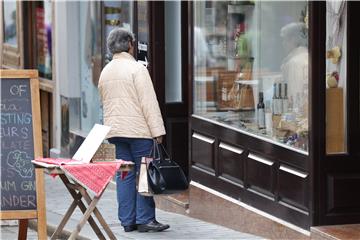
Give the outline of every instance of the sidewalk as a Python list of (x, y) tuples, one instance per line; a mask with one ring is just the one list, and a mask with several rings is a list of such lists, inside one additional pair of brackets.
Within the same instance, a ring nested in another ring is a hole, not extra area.
[[(156, 215), (159, 222), (170, 224), (170, 229), (163, 232), (155, 233), (140, 233), (136, 231), (128, 233), (125, 233), (117, 218), (117, 210), (116, 193), (113, 189), (108, 187), (97, 206), (110, 227), (118, 239), (263, 239), (253, 235), (242, 233), (220, 226), (202, 221), (182, 215), (163, 211), (157, 209)], [(45, 178), (46, 188), (46, 204), (48, 229), (53, 231), (60, 222), (72, 200), (68, 192), (59, 179), (54, 179), (46, 174)], [(65, 236), (73, 230), (82, 216), (81, 212), (77, 207), (75, 212), (65, 227)], [(81, 231), (78, 239), (97, 239), (97, 237), (87, 222)], [(29, 239), (33, 239), (33, 232), (29, 231)], [(5, 236), (10, 237), (9, 229)], [(3, 238), (6, 239), (15, 239), (13, 238)], [(3, 233), (3, 229), (0, 231)]]

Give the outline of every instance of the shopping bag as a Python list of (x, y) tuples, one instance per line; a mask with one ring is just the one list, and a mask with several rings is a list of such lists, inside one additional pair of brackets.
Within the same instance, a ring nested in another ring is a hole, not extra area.
[(176, 162), (171, 159), (164, 146), (154, 141), (155, 150), (154, 153), (154, 158), (149, 164), (147, 169), (148, 177), (148, 184), (154, 194), (169, 194), (178, 193), (188, 189), (189, 184), (187, 179), (182, 169)]
[(153, 193), (148, 183), (147, 169), (148, 163), (152, 160), (151, 158), (143, 157), (142, 156), (141, 162), (139, 174), (138, 187), (138, 191), (140, 195), (147, 196), (153, 196)]

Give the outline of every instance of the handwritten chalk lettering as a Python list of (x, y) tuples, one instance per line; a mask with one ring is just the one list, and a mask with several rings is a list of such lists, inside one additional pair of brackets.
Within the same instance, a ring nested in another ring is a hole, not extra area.
[(17, 124), (21, 125), (30, 124), (32, 119), (32, 115), (29, 113), (1, 113), (1, 124)]
[[(7, 150), (16, 149), (29, 150), (33, 149), (32, 145), (32, 141), (29, 139), (25, 139), (25, 140), (1, 141), (1, 147), (2, 151)], [(1, 131), (0, 133), (1, 135)]]
[(13, 195), (9, 196), (1, 196), (1, 208), (10, 207), (17, 207), (19, 206), (24, 208), (31, 207), (36, 207), (36, 200), (34, 195), (23, 195), (15, 196), (17, 195)]
[(1, 103), (0, 106), (0, 110), (3, 111), (20, 111), (21, 108), (20, 107), (15, 105), (16, 104), (9, 104)]
[(1, 181), (1, 191), (17, 191), (16, 185), (15, 181)]
[(23, 181), (23, 183), (22, 181), (20, 185), (21, 189), (21, 190), (26, 191), (33, 191), (37, 190), (35, 188), (35, 182), (33, 181)]
[(14, 96), (20, 96), (20, 97), (27, 92), (27, 85), (12, 85), (10, 88), (10, 94)]
[(23, 139), (27, 139), (28, 137), (28, 128), (24, 127), (23, 127), (19, 129), (16, 127), (1, 127), (0, 130), (0, 137), (19, 137)]
[(31, 157), (26, 154), (28, 153), (17, 150), (10, 152), (9, 153), (7, 157), (7, 163), (8, 167), (18, 173), (21, 177), (26, 178), (31, 178), (33, 175), (33, 165), (31, 162)]

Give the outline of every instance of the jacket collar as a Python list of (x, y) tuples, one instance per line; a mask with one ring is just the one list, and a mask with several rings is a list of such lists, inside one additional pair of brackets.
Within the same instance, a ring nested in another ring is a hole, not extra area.
[(135, 61), (134, 57), (130, 54), (126, 52), (120, 52), (122, 53), (117, 53), (113, 55), (113, 59), (128, 59), (133, 60)]

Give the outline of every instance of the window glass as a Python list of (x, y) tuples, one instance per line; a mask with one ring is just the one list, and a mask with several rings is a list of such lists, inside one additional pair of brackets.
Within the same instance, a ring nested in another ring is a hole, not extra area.
[(80, 4), (80, 12), (79, 16), (80, 28), (80, 69), (81, 93), (80, 116), (81, 130), (86, 133), (89, 132), (95, 123), (100, 123), (101, 117), (102, 119), (100, 108), (100, 99), (97, 87), (99, 76), (102, 68), (101, 47), (101, 25), (96, 23), (101, 22), (101, 7), (99, 2), (91, 1), (82, 1)]
[(309, 60), (308, 47), (308, 3), (304, 1), (291, 2), (253, 1), (199, 1), (194, 3), (194, 114), (218, 123), (234, 128), (242, 132), (291, 149), (304, 153), (308, 152), (308, 64)]
[(346, 78), (347, 38), (347, 14), (346, 1), (327, 1), (326, 4), (326, 71), (326, 140), (326, 150), (328, 154), (347, 152), (346, 145), (346, 111)]
[(112, 57), (106, 46), (106, 41), (107, 37), (111, 30), (117, 27), (123, 27), (128, 29), (132, 31), (133, 29), (133, 2), (129, 1), (104, 1), (104, 15), (105, 13), (104, 20), (105, 28), (104, 35), (105, 33), (104, 40), (104, 45), (106, 54), (105, 59), (105, 63), (111, 62)]
[[(103, 67), (102, 60), (107, 63), (113, 58), (106, 46), (106, 39), (111, 30), (117, 27), (124, 27), (132, 30), (133, 7), (133, 3), (128, 1), (106, 1), (102, 3), (97, 1), (79, 1), (79, 20), (80, 32), (79, 36), (80, 42), (79, 46), (80, 60), (80, 103), (79, 112), (76, 116), (81, 125), (74, 127), (84, 134), (90, 131), (94, 124), (102, 121), (102, 108), (97, 86), (101, 71)], [(98, 24), (103, 18), (103, 25)], [(105, 52), (105, 58), (102, 57), (102, 52)], [(101, 13), (104, 14), (102, 19)], [(104, 35), (102, 35), (102, 27)]]
[(138, 1), (137, 4), (137, 21), (138, 19), (137, 25), (138, 23), (137, 36), (138, 45), (137, 48), (138, 50), (136, 56), (137, 54), (137, 61), (143, 64), (144, 66), (148, 67), (149, 65), (149, 56), (148, 54), (150, 49), (149, 42), (149, 25), (148, 6), (148, 2), (144, 1)]
[(50, 0), (45, 0), (47, 1), (42, 1), (36, 2), (35, 11), (35, 27), (36, 59), (37, 68), (39, 72), (39, 76), (48, 79), (52, 79), (52, 6)]
[(173, 103), (182, 101), (182, 84), (181, 86), (182, 72), (181, 41), (181, 2), (177, 1), (166, 1), (165, 4), (165, 95), (166, 103)]
[(12, 46), (17, 47), (18, 43), (17, 42), (17, 38), (16, 17), (16, 1), (4, 1), (3, 4), (3, 18), (4, 39), (4, 43), (6, 43)]

